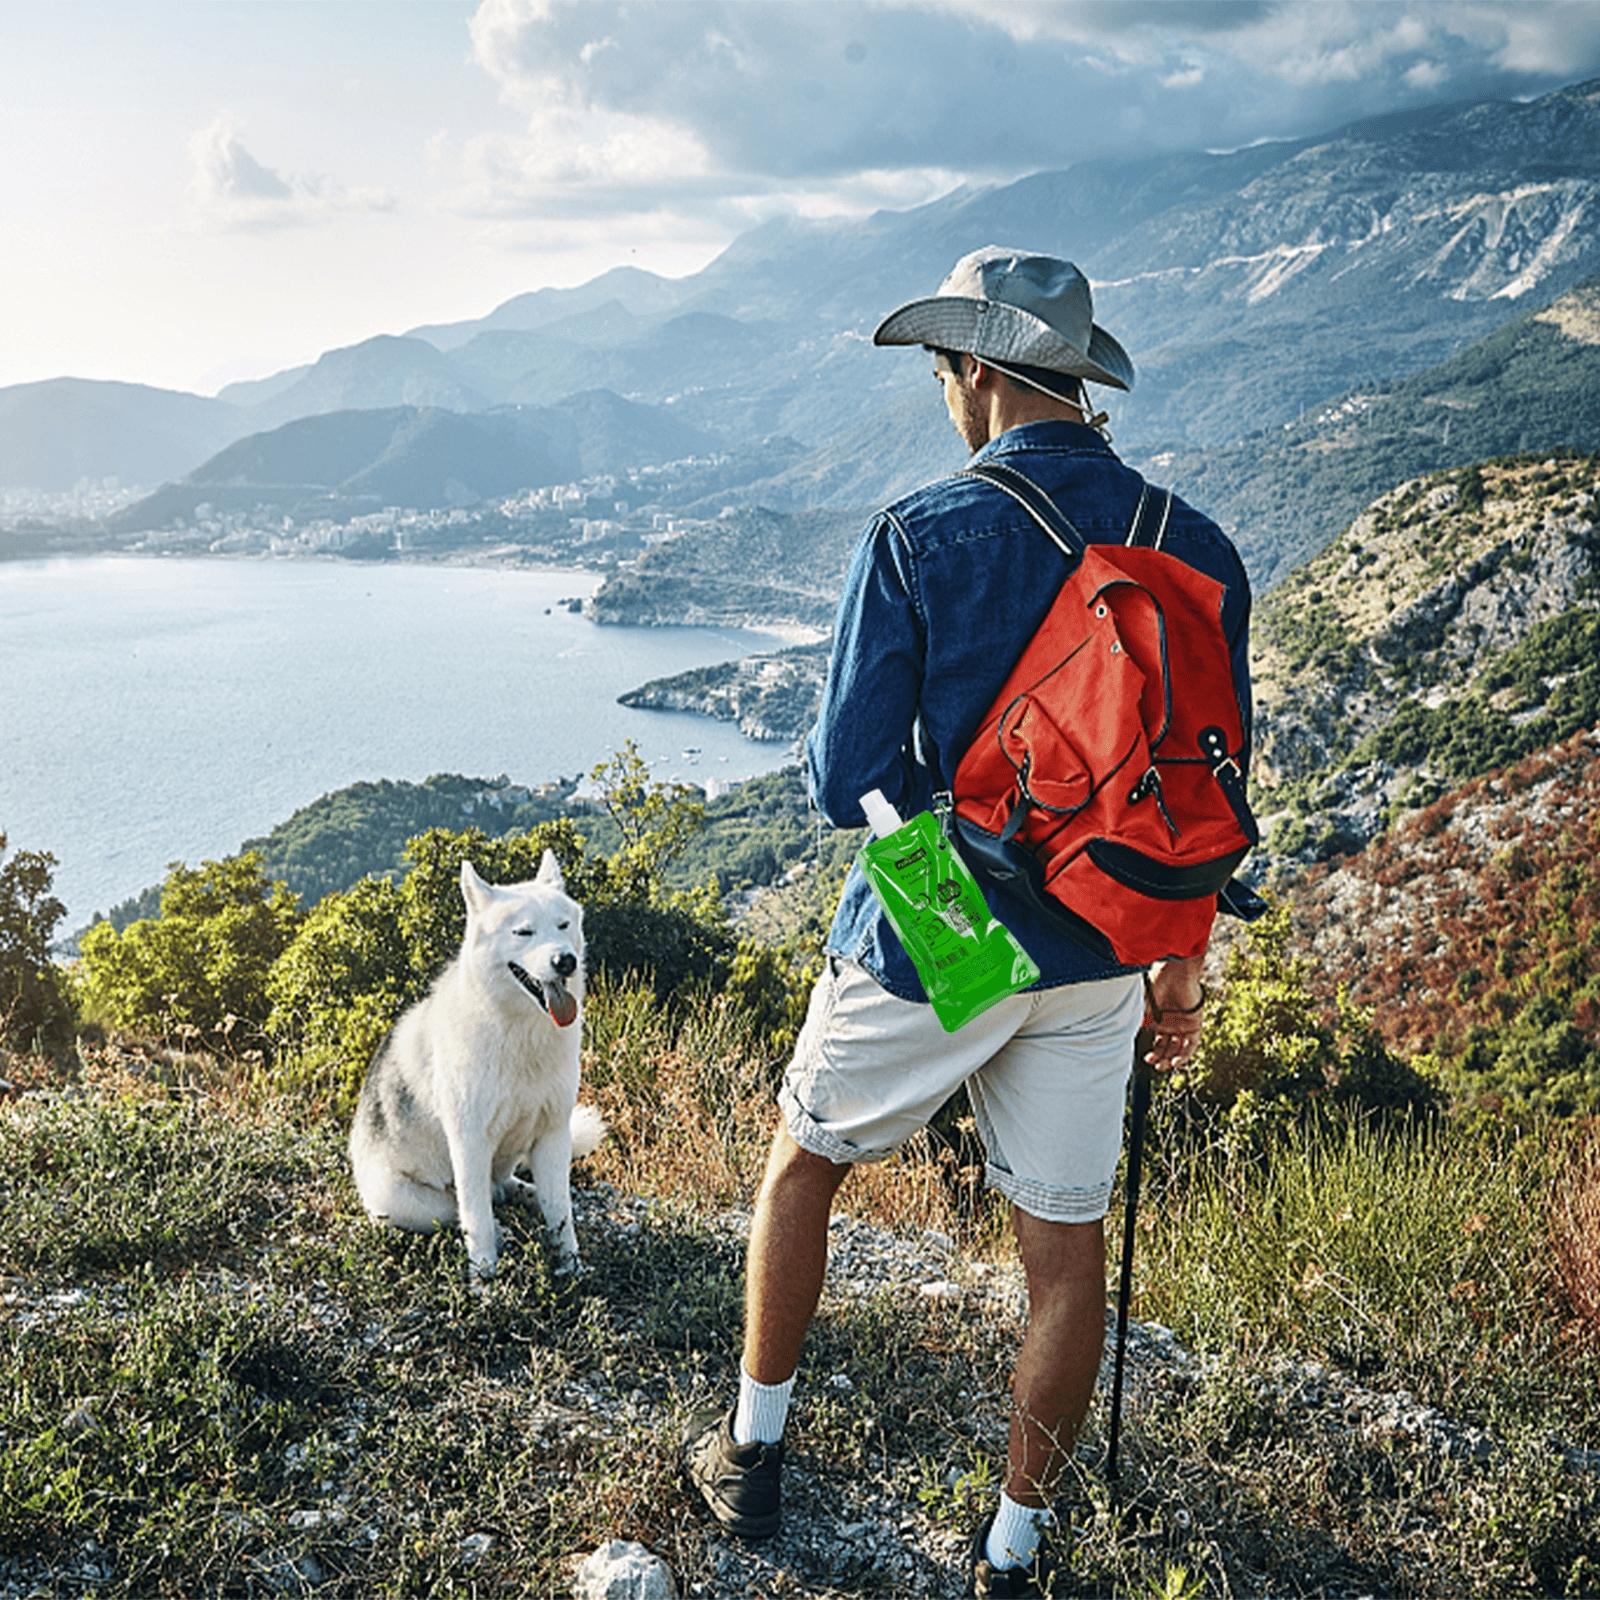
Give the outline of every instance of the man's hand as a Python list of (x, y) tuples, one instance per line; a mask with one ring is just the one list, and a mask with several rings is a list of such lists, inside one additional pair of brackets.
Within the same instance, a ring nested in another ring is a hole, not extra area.
[(1192, 1055), (1202, 1031), (1205, 990), (1200, 978), (1204, 957), (1154, 963), (1145, 978), (1146, 1012), (1141, 1038), (1150, 1040), (1143, 1060), (1159, 1071), (1171, 1070), (1183, 1064)]

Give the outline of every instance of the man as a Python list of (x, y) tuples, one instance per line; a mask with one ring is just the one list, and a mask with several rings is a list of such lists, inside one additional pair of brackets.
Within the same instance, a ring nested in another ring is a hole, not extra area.
[[(777, 1531), (783, 1426), (802, 1340), (823, 1286), (830, 1204), (851, 1163), (886, 1157), (965, 1085), (986, 1151), (986, 1180), (1009, 1199), (1029, 1296), (1028, 1326), (1015, 1367), (1007, 1475), (998, 1507), (975, 1532), (969, 1554), (969, 1595), (1046, 1595), (1054, 1560), (1045, 1537), (1052, 1493), (1091, 1399), (1103, 1343), (1105, 1284), (1103, 1221), (1120, 1149), (1125, 1092), (1141, 1021), (1154, 1031), (1147, 1059), (1164, 1069), (1188, 1058), (1201, 1030), (1200, 958), (1159, 963), (1146, 974), (1088, 952), (1042, 910), (986, 882), (987, 901), (1041, 968), (1038, 980), (949, 1035), (937, 1023), (915, 970), (857, 866), (850, 869), (828, 938), (826, 963), (778, 1097), (783, 1114), (755, 1210), (748, 1249), (745, 1342), (737, 1406), (699, 1414), (685, 1436), (685, 1469), (721, 1526), (750, 1538)], [(1054, 597), (1066, 572), (1064, 556), (1010, 496), (973, 477), (947, 477), (880, 512), (857, 547), (841, 598), (822, 708), (806, 747), (810, 799), (834, 827), (861, 827), (860, 797), (876, 787), (907, 818), (931, 806)], [(1138, 509), (1143, 481), (1112, 454), (1083, 382), (1130, 388), (1134, 368), (1120, 345), (1093, 322), (1090, 285), (1070, 261), (991, 246), (964, 256), (933, 297), (903, 305), (879, 326), (874, 342), (928, 347), (951, 419), (977, 460), (1007, 463), (1044, 488), (1089, 541), (1124, 541)], [(1248, 746), (1247, 581), (1236, 551), (1215, 524), (1174, 496), (1160, 546), (1224, 584), (1224, 623)]]

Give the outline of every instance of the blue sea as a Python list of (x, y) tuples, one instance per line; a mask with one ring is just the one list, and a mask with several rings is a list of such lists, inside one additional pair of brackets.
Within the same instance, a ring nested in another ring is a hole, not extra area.
[(773, 633), (724, 628), (601, 627), (557, 605), (562, 597), (590, 596), (601, 581), (594, 572), (347, 563), (336, 561), (112, 556), (0, 564), (0, 829), (14, 849), (50, 850), (58, 859), (54, 890), (69, 908), (60, 935), (163, 877), (167, 863), (226, 855), (324, 793), (362, 779), (413, 779), (452, 771), (531, 784), (587, 771), (632, 737), (658, 778), (737, 780), (795, 760), (788, 747), (746, 740), (733, 725), (689, 714), (624, 709), (615, 696), (644, 681), (791, 642)]

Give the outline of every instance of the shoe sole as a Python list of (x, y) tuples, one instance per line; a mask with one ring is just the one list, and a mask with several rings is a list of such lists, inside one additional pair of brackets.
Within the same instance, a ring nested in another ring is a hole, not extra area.
[(683, 1480), (698, 1502), (704, 1506), (722, 1530), (749, 1540), (760, 1540), (773, 1537), (780, 1531), (782, 1516), (781, 1509), (767, 1515), (756, 1517), (737, 1512), (705, 1489), (694, 1477), (686, 1461), (681, 1468)]

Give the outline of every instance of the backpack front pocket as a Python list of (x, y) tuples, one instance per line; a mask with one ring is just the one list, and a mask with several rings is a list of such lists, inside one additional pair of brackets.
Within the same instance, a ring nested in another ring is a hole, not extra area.
[(1058, 819), (1083, 809), (1105, 782), (1131, 760), (1149, 760), (1140, 713), (1146, 677), (1125, 650), (1112, 618), (1107, 616), (1057, 667), (1010, 703), (1000, 717), (997, 732), (1002, 751), (1015, 772), (1017, 785), (1027, 803)]

